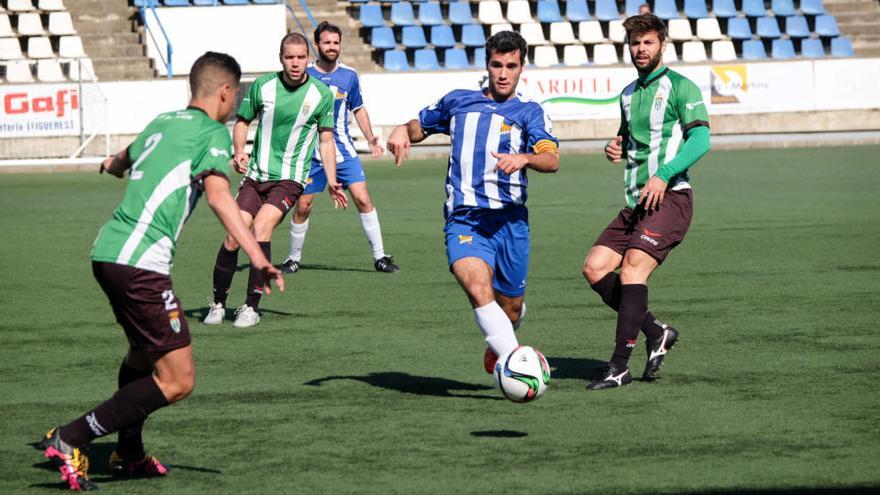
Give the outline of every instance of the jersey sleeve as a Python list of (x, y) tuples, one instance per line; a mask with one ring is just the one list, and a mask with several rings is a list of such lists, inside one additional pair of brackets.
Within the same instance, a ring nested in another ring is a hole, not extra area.
[(250, 87), (247, 93), (240, 103), (237, 113), (238, 116), (244, 120), (251, 121), (258, 115), (262, 104), (260, 90), (261, 85), (257, 79)]
[(330, 130), (334, 129), (334, 96), (329, 89), (323, 93), (320, 102), (320, 106), (317, 112), (318, 120), (318, 128)]
[(205, 136), (205, 144), (200, 153), (193, 161), (191, 174), (195, 179), (199, 180), (208, 175), (216, 174), (217, 175), (228, 176), (228, 168), (232, 150), (232, 141), (228, 130), (222, 126), (217, 126)]
[(708, 111), (703, 100), (701, 91), (698, 86), (686, 78), (678, 88), (676, 101), (678, 113), (685, 132), (694, 127), (701, 126), (709, 127), (709, 120)]
[(363, 101), (360, 87), (359, 78), (357, 75), (353, 75), (353, 81), (354, 81), (350, 90), (347, 96), (347, 106), (352, 112), (360, 108), (364, 105)]
[(419, 124), (424, 131), (429, 134), (435, 134), (440, 133), (449, 135), (451, 93), (446, 95), (434, 103), (422, 109), (419, 113)]
[(537, 103), (531, 103), (531, 108), (526, 118), (526, 122), (527, 148), (537, 153), (549, 152), (554, 153), (558, 153), (558, 139), (552, 134), (552, 123), (550, 117), (541, 105)]

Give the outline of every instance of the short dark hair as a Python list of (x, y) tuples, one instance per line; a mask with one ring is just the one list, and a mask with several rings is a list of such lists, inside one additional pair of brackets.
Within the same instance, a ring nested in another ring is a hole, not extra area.
[(652, 14), (643, 14), (629, 17), (623, 22), (623, 26), (626, 32), (626, 39), (628, 43), (633, 37), (637, 37), (649, 32), (654, 31), (658, 34), (659, 41), (662, 43), (666, 40), (667, 32), (666, 24), (658, 17)]
[(190, 70), (189, 77), (190, 90), (193, 97), (205, 97), (217, 89), (221, 84), (230, 83), (239, 84), (242, 72), (239, 63), (229, 54), (208, 51), (202, 55), (195, 61)]
[(299, 33), (295, 32), (290, 32), (283, 37), (280, 44), (279, 49), (279, 53), (283, 53), (283, 46), (287, 44), (302, 45), (308, 47), (308, 41), (306, 37)]
[(524, 65), (527, 52), (527, 44), (524, 38), (518, 33), (511, 31), (500, 31), (489, 38), (485, 45), (485, 61), (487, 65), (492, 53), (494, 52), (502, 54), (509, 53), (520, 50), (520, 63)]
[(329, 32), (334, 33), (338, 35), (341, 41), (342, 37), (342, 33), (341, 29), (337, 26), (326, 21), (322, 21), (316, 28), (314, 31), (314, 39), (315, 43), (320, 43), (320, 35), (324, 32)]

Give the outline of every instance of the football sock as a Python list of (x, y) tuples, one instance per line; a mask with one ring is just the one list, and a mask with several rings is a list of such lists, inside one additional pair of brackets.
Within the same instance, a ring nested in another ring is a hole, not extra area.
[(291, 223), (290, 253), (289, 254), (288, 259), (295, 261), (301, 261), (302, 253), (305, 237), (308, 229), (309, 223), (308, 219), (304, 222), (300, 224), (294, 223), (292, 218)]
[(371, 247), (373, 259), (376, 260), (383, 258), (385, 255), (381, 231), (380, 225), (375, 207), (371, 212), (365, 213), (360, 213), (360, 219), (364, 232)]
[(486, 305), (478, 308), (474, 310), (476, 321), (478, 326), (485, 336), (485, 340), (487, 344), (497, 356), (501, 356), (517, 348), (518, 344), (512, 325), (509, 319), (502, 308), (494, 301)]
[[(133, 458), (141, 458), (144, 454), (144, 449), (142, 437), (142, 432), (145, 421), (140, 421), (122, 428), (118, 432), (117, 445), (115, 449), (117, 453), (128, 459)], [(151, 377), (153, 372), (152, 370), (143, 370), (129, 366), (124, 359), (119, 369), (118, 382), (119, 389), (142, 378)]]
[[(610, 272), (590, 287), (599, 294), (603, 301), (614, 310), (618, 311), (620, 305), (621, 291), (621, 284), (618, 272)], [(645, 320), (641, 323), (640, 328), (650, 342), (659, 339), (663, 334), (663, 328), (659, 322), (650, 311), (647, 310)]]
[(237, 266), (238, 258), (238, 249), (231, 251), (227, 250), (222, 244), (216, 258), (213, 276), (213, 289), (214, 303), (221, 303), (225, 308), (228, 294)]
[[(260, 272), (251, 265), (249, 276), (247, 294), (245, 304), (256, 310), (257, 309), (262, 295), (265, 282)], [(267, 259), (271, 260), (271, 241), (267, 241), (263, 242), (258, 242), (266, 258)]]
[(65, 442), (76, 448), (83, 447), (96, 438), (110, 434), (128, 426), (142, 422), (154, 411), (169, 404), (167, 400), (153, 378), (153, 376), (138, 379), (119, 389), (111, 398), (76, 420), (60, 428), (59, 433)]
[(616, 332), (615, 349), (611, 359), (611, 364), (620, 369), (626, 368), (631, 353), (636, 343), (639, 331), (639, 324), (644, 321), (648, 303), (648, 287), (643, 284), (623, 284), (620, 289), (621, 293)]

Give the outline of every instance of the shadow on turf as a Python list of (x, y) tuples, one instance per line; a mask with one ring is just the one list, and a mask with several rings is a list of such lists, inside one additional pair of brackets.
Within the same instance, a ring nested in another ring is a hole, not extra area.
[[(321, 264), (300, 264), (300, 270), (310, 270), (331, 271), (362, 272), (371, 273), (375, 271), (370, 269), (341, 267)], [(250, 264), (239, 264), (236, 269), (237, 272), (241, 272), (249, 269)], [(282, 265), (273, 265), (280, 270)]]
[(520, 438), (524, 437), (528, 435), (526, 432), (522, 432), (510, 430), (487, 430), (483, 431), (474, 431), (470, 433), (471, 436), (480, 437), (505, 438)]
[[(193, 309), (184, 310), (184, 313), (187, 318), (191, 320), (196, 320), (200, 322), (206, 317), (209, 311), (210, 307), (202, 307)], [(260, 308), (259, 311), (260, 314), (269, 314), (285, 316), (291, 316), (294, 314), (287, 312), (274, 310), (270, 309)], [(224, 317), (225, 322), (235, 320), (234, 309), (230, 308), (226, 308), (226, 313)]]
[(587, 381), (591, 381), (599, 377), (609, 362), (588, 358), (554, 357), (546, 357), (551, 369), (551, 379), (578, 379)]
[(325, 382), (337, 380), (356, 380), (377, 387), (409, 394), (443, 397), (466, 398), (492, 400), (505, 400), (501, 397), (485, 395), (457, 394), (453, 391), (479, 391), (490, 390), (494, 388), (489, 386), (466, 383), (438, 377), (428, 377), (416, 376), (401, 372), (377, 372), (362, 376), (330, 376), (309, 381), (303, 384), (310, 386), (321, 386)]

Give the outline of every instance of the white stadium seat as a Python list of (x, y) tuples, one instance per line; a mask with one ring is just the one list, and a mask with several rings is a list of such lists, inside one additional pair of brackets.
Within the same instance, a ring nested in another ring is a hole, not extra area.
[(12, 29), (11, 24), (9, 18), (7, 14), (0, 14), (0, 38), (11, 37), (16, 36)]
[(606, 39), (602, 31), (601, 25), (599, 21), (591, 20), (593, 21), (581, 21), (578, 26), (578, 38), (581, 42), (591, 44), (604, 43)]
[(538, 67), (550, 67), (559, 64), (559, 61), (555, 46), (539, 46), (535, 48), (534, 59), (534, 64)]
[(623, 29), (622, 20), (614, 20), (609, 22), (608, 28), (609, 32), (608, 39), (614, 43), (624, 43), (625, 41), (626, 33), (624, 27)]
[(541, 23), (532, 22), (520, 25), (519, 33), (529, 45), (541, 45), (546, 44), (546, 40)]
[(19, 35), (30, 36), (37, 36), (45, 33), (39, 13), (24, 13), (19, 15), (18, 14), (17, 29)]
[(27, 47), (27, 54), (29, 58), (34, 59), (53, 58), (55, 57), (49, 37), (33, 37), (28, 38)]
[(550, 42), (556, 44), (564, 45), (574, 43), (577, 41), (574, 35), (571, 22), (566, 21), (554, 22), (550, 24)]
[(576, 66), (587, 65), (589, 62), (585, 46), (581, 45), (568, 45), (564, 47), (563, 61), (565, 66)]
[(79, 81), (81, 74), (83, 80), (86, 80), (90, 81), (95, 79), (95, 72), (90, 58), (81, 58), (80, 59), (70, 60), (68, 68), (68, 76), (73, 81)]
[(717, 18), (702, 18), (697, 20), (696, 27), (696, 34), (699, 39), (708, 41), (725, 39), (721, 31)]
[(619, 63), (615, 45), (611, 44), (598, 44), (594, 46), (593, 63), (597, 65), (610, 65)]
[(19, 40), (17, 37), (15, 38), (0, 38), (0, 60), (16, 60), (24, 58)]
[(55, 59), (47, 59), (37, 61), (37, 80), (41, 82), (60, 82), (67, 81), (63, 73), (60, 63)]
[(663, 56), (663, 60), (664, 64), (669, 64), (678, 62), (678, 58), (676, 48), (674, 43), (668, 43), (665, 51)]
[(736, 54), (733, 42), (729, 40), (718, 40), (712, 42), (711, 49), (712, 61), (721, 61), (723, 62), (736, 60)]
[(682, 62), (704, 62), (707, 60), (707, 56), (704, 45), (702, 41), (689, 41), (682, 44)]
[(529, 3), (527, 0), (512, 0), (507, 3), (507, 21), (514, 24), (524, 24), (533, 22), (532, 16)]
[(6, 71), (6, 81), (10, 83), (29, 83), (34, 82), (30, 64), (25, 61), (14, 61), (7, 64)]
[(74, 27), (70, 13), (66, 12), (53, 12), (49, 14), (48, 27), (50, 34), (55, 35), (67, 35), (76, 34), (76, 31)]
[(513, 31), (513, 26), (509, 23), (498, 23), (496, 24), (492, 24), (490, 28), (490, 36), (502, 31)]
[(8, 0), (6, 7), (7, 10), (11, 12), (29, 12), (35, 10), (35, 8), (31, 1), (32, 0)]
[(499, 1), (492, 0), (488, 1), (479, 1), (478, 19), (481, 24), (493, 24), (504, 23), (505, 19), (502, 13), (501, 5)]
[(81, 58), (87, 56), (84, 50), (80, 36), (62, 36), (59, 40), (59, 56), (62, 58)]
[(62, 11), (66, 10), (63, 4), (62, 0), (39, 0), (38, 5), (39, 10), (46, 12), (57, 11)]
[(690, 21), (687, 19), (681, 18), (683, 19), (670, 19), (668, 22), (668, 36), (670, 40), (685, 41), (692, 40), (694, 36), (690, 26)]
[(621, 59), (622, 63), (628, 65), (632, 65), (632, 62), (631, 53), (628, 45), (624, 44), (622, 47), (622, 55)]

